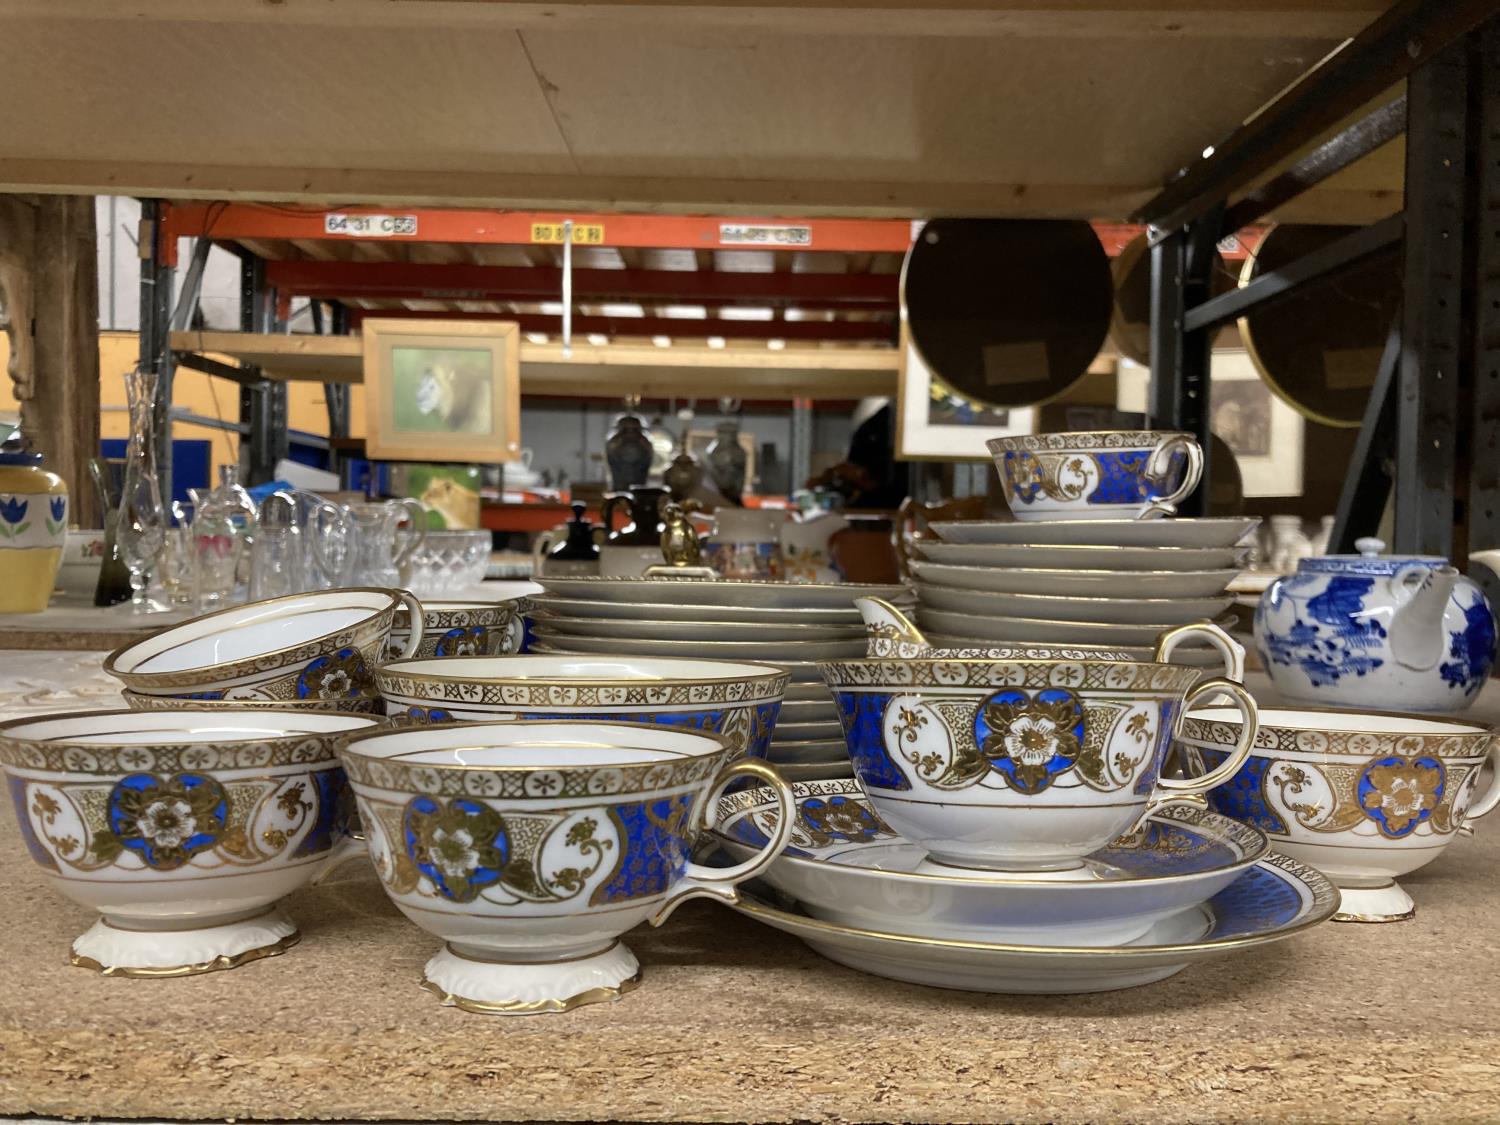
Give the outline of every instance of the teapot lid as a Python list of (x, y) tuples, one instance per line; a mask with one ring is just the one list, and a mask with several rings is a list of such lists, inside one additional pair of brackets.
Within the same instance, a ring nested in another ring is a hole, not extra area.
[(1386, 544), (1378, 537), (1362, 537), (1354, 542), (1359, 555), (1330, 555), (1305, 558), (1298, 562), (1298, 573), (1328, 573), (1382, 576), (1393, 575), (1403, 568), (1415, 563), (1438, 567), (1447, 565), (1447, 560), (1441, 556), (1423, 555), (1383, 555)]
[(17, 428), (0, 445), (0, 466), (40, 466), (44, 460), (43, 454), (31, 451), (29, 439)]

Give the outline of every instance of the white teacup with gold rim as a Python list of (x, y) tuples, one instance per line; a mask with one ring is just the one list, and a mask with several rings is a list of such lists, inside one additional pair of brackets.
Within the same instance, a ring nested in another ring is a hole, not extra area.
[[(1480, 794), (1480, 780), (1486, 761), (1500, 768), (1500, 744), (1492, 727), (1480, 723), (1426, 716), (1289, 707), (1262, 709), (1254, 748), (1235, 773), (1208, 795), (1216, 811), (1261, 829), (1277, 850), (1323, 870), (1341, 889), (1343, 900), (1335, 921), (1398, 922), (1415, 914), (1414, 901), (1395, 880), (1435, 860), (1464, 826), (1500, 805), (1500, 784), (1493, 773)], [(1230, 708), (1203, 708), (1186, 713), (1176, 737), (1180, 745), (1194, 749), (1208, 765), (1219, 765), (1241, 738), (1241, 718)]]
[[(389, 897), (408, 918), (446, 943), (426, 965), (423, 984), (444, 1002), (475, 1012), (502, 1014), (556, 1012), (617, 997), (639, 983), (639, 963), (618, 937), (642, 921), (660, 925), (681, 902), (699, 895), (734, 902), (736, 884), (764, 869), (784, 848), (794, 822), (791, 787), (767, 764), (737, 757), (723, 737), (631, 723), (519, 722), (424, 725), (356, 735), (340, 751), (357, 798), (372, 860)], [(707, 813), (717, 818), (717, 797), (731, 782), (746, 776), (770, 785), (782, 814), (781, 827), (757, 854), (731, 869), (708, 868), (688, 861)]]
[(1193, 434), (1176, 431), (1099, 431), (1032, 434), (995, 438), (986, 443), (1000, 475), (1007, 501), (1016, 520), (1060, 520), (1137, 519), (1176, 514), (1176, 506), (1197, 487), (1203, 467), (1202, 450)]
[[(1163, 635), (1155, 662), (1096, 659), (950, 657), (940, 651), (921, 657), (826, 662), (820, 667), (840, 709), (851, 760), (872, 805), (902, 837), (922, 848), (937, 865), (1000, 871), (1074, 870), (1090, 854), (1135, 827), (1160, 801), (1205, 793), (1231, 776), (1249, 752), (1256, 730), (1256, 703), (1241, 684), (1225, 679), (1202, 679), (1201, 670), (1162, 662), (1180, 640), (1209, 636), (1229, 649), (1234, 643), (1213, 625), (1186, 625)], [(1161, 766), (1184, 705), (1228, 694), (1245, 716), (1244, 730), (1229, 759), (1208, 775), (1187, 779), (1161, 778)]]
[(383, 660), (396, 613), (403, 605), (415, 624), (406, 644), (414, 652), (423, 638), (421, 605), (410, 592), (378, 588), (342, 588), (266, 599), (199, 616), (117, 649), (106, 656), (103, 669), (137, 693), (195, 699), (280, 700), (294, 707), (301, 700), (353, 699), (374, 694), (373, 669)]
[(334, 745), (346, 734), (380, 725), (371, 717), (277, 710), (234, 713), (220, 710), (116, 711), (69, 712), (0, 723), (0, 758), (26, 849), (58, 892), (103, 916), (72, 944), (72, 963), (112, 975), (145, 976), (182, 975), (226, 968), (282, 952), (297, 940), (296, 928), (277, 903), (331, 867), (349, 844), (344, 825), (351, 810)]

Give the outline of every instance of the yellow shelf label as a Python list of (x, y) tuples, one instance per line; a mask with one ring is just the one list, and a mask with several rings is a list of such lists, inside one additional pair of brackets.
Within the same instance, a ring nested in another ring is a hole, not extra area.
[[(532, 223), (531, 228), (531, 243), (540, 243), (561, 244), (564, 240), (564, 225), (560, 223)], [(604, 243), (605, 235), (605, 228), (603, 224), (575, 224), (572, 230), (572, 244), (583, 244), (600, 245)]]

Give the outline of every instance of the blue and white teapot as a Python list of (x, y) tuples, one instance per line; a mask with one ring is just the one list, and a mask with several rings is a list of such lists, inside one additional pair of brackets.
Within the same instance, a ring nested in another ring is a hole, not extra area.
[(1496, 630), (1493, 613), (1480, 588), (1442, 558), (1426, 556), (1386, 556), (1380, 539), (1366, 538), (1355, 542), (1360, 555), (1314, 557), (1300, 560), (1296, 574), (1276, 579), (1264, 592), (1253, 619), (1256, 647), (1277, 690), (1290, 701), (1388, 711), (1459, 711), (1473, 703), (1489, 674), (1495, 652)]

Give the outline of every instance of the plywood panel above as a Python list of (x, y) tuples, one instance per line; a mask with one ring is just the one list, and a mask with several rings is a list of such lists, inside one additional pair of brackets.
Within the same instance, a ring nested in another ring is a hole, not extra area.
[[(497, 0), (87, 0), (10, 0), (0, 12), (7, 67), (0, 93), (0, 189), (104, 191), (177, 196), (389, 203), (924, 216), (946, 214), (1122, 217), (1178, 167), (1227, 132), (1384, 7), (1380, 0), (1171, 0), (1118, 4), (1079, 0), (974, 0), (737, 4), (504, 3)], [(1396, 186), (1385, 166), (1322, 195), (1348, 220), (1368, 198)]]

